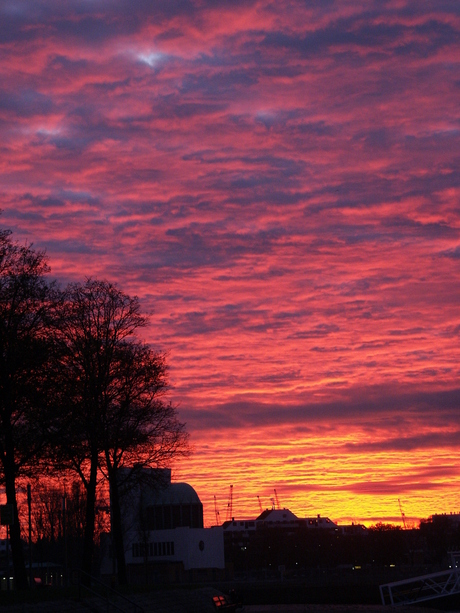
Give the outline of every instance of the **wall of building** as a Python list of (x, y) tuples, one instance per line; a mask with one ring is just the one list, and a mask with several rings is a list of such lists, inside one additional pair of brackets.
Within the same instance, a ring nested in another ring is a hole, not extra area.
[(184, 570), (207, 568), (217, 568), (221, 569), (225, 568), (224, 553), (223, 532), (221, 527), (196, 529), (187, 527), (175, 528), (177, 529), (151, 531), (145, 540), (141, 541), (137, 532), (132, 532), (125, 535), (126, 557), (127, 564), (143, 564), (153, 562), (182, 562)]

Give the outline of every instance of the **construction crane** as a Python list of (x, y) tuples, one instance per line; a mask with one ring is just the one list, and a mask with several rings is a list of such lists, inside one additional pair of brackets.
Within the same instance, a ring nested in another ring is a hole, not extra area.
[(227, 505), (226, 521), (228, 521), (233, 518), (233, 485), (230, 485), (229, 497)]
[(274, 489), (274, 494), (276, 502), (276, 505), (277, 509), (280, 509), (280, 505), (276, 489)]
[(260, 499), (259, 495), (257, 495), (258, 504), (259, 504), (260, 513), (263, 513), (263, 509)]
[(218, 510), (216, 497), (214, 494), (214, 505), (216, 521), (216, 525), (219, 525), (220, 521), (220, 514)]
[(404, 530), (406, 530), (406, 526), (405, 515), (403, 511), (401, 503), (399, 497), (398, 499), (399, 507), (403, 524), (404, 528)]

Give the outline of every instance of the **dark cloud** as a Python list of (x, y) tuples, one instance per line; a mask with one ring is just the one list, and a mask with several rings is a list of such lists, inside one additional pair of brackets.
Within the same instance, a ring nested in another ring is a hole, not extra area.
[(351, 443), (344, 445), (344, 451), (351, 452), (376, 453), (383, 452), (413, 452), (422, 449), (435, 449), (445, 447), (458, 447), (460, 443), (460, 430), (453, 432), (438, 432), (398, 438), (394, 438), (390, 440), (374, 442), (370, 441), (367, 443)]
[(324, 337), (339, 331), (339, 327), (334, 324), (328, 324), (324, 323), (316, 326), (310, 330), (300, 331), (290, 337), (296, 339), (302, 339), (319, 338)]
[[(220, 71), (210, 75), (205, 73), (197, 74), (187, 74), (181, 81), (179, 92), (182, 95), (188, 95), (196, 93), (206, 96), (212, 99), (222, 98), (223, 96), (232, 97), (235, 95), (241, 95), (247, 88), (255, 86), (258, 82), (258, 75), (246, 71), (231, 69), (226, 71), (219, 60)], [(196, 62), (199, 68), (205, 63), (201, 57)]]
[[(428, 426), (456, 426), (458, 421), (457, 412), (460, 401), (460, 389), (442, 391), (412, 392), (403, 392), (393, 395), (382, 389), (371, 389), (353, 390), (348, 396), (345, 391), (337, 401), (310, 402), (282, 407), (283, 422), (294, 424), (320, 424), (325, 422), (332, 426), (352, 422), (368, 427), (376, 420), (394, 419), (421, 420)], [(263, 426), (267, 426), (278, 423), (280, 418), (280, 405), (250, 401), (236, 401), (236, 402), (214, 405), (211, 410), (206, 409), (194, 410), (192, 414), (186, 413), (189, 420), (203, 423), (210, 429), (221, 427), (233, 428)], [(347, 443), (344, 447), (344, 451), (368, 452), (389, 451), (406, 451), (446, 445), (459, 444), (460, 430), (450, 433), (433, 433), (403, 437), (381, 441), (361, 443)], [(292, 373), (287, 372), (284, 381), (293, 381)]]
[(445, 257), (451, 258), (455, 260), (460, 259), (460, 246), (446, 251), (445, 251), (440, 254), (441, 255)]
[(190, 119), (198, 115), (208, 116), (222, 111), (225, 109), (225, 105), (221, 104), (206, 104), (190, 102), (182, 103), (178, 97), (172, 97), (172, 96), (156, 102), (153, 108), (153, 112), (156, 117), (163, 119), (169, 119), (171, 120), (175, 118), (186, 119)]
[[(397, 55), (413, 55), (419, 57), (426, 57), (458, 41), (458, 30), (453, 24), (435, 19), (428, 19), (414, 26), (401, 23), (385, 23), (379, 14), (371, 10), (358, 17), (340, 18), (334, 19), (331, 11), (332, 18), (326, 27), (302, 34), (296, 34), (284, 32), (271, 32), (264, 35), (262, 47), (281, 49), (286, 52), (294, 52), (300, 56), (311, 57), (332, 52), (336, 60), (356, 63), (359, 59), (355, 51), (359, 48), (367, 50), (367, 53), (374, 53), (374, 59), (382, 56), (383, 50), (387, 48)], [(344, 52), (347, 48), (352, 51)]]
[(362, 481), (341, 486), (333, 489), (349, 491), (357, 495), (364, 495), (393, 496), (395, 497), (402, 494), (410, 494), (414, 492), (422, 490), (427, 493), (431, 491), (437, 491), (442, 490), (444, 486), (442, 482), (431, 482), (424, 480), (423, 484), (419, 481), (409, 481), (388, 482), (384, 481), (368, 482)]
[(53, 111), (54, 105), (51, 97), (33, 90), (28, 89), (18, 92), (0, 91), (0, 113), (5, 111), (10, 115), (27, 118), (35, 116), (48, 115)]

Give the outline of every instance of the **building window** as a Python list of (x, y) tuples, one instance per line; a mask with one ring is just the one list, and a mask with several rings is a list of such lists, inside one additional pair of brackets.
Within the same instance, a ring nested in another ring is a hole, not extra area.
[(156, 542), (152, 543), (132, 543), (132, 558), (147, 557), (151, 557), (170, 556), (174, 555), (174, 542)]
[(146, 525), (147, 529), (151, 530), (172, 529), (177, 527), (186, 526), (196, 528), (203, 528), (203, 508), (201, 503), (193, 503), (191, 504), (150, 505), (146, 509)]

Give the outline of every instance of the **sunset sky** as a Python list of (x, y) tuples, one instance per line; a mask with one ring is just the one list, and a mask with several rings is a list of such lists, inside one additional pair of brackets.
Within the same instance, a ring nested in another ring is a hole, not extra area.
[(173, 479), (190, 482), (204, 503), (206, 526), (215, 523), (214, 495), (223, 521), (232, 484), (234, 517), (253, 517), (270, 505), (276, 488), (280, 503), (301, 517), (321, 514), (339, 522), (401, 521), (398, 498), (409, 521), (460, 509), (460, 6), (459, 0), (0, 0), (0, 226), (10, 228), (18, 240), (46, 250), (53, 275), (63, 284), (90, 276), (115, 281), (126, 292), (139, 297), (152, 322), (144, 338), (169, 355), (171, 396), (188, 428), (195, 453), (174, 466)]

